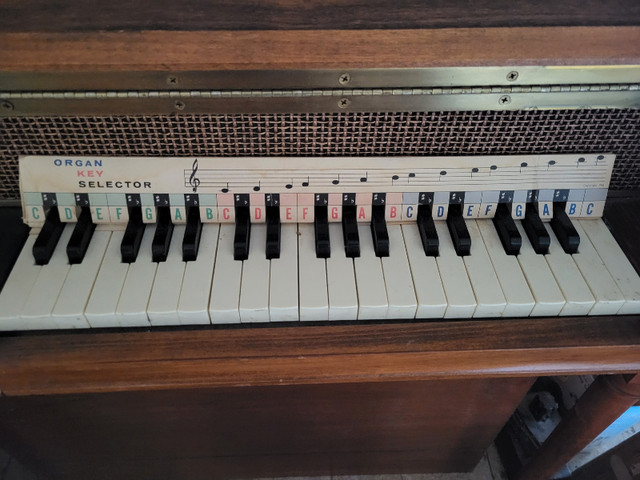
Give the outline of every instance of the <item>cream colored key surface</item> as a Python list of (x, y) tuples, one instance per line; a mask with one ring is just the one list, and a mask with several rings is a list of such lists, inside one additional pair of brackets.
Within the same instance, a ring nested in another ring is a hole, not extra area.
[(388, 319), (399, 319), (414, 318), (417, 310), (417, 301), (410, 269), (401, 226), (397, 225), (389, 224), (387, 228), (389, 237), (389, 256), (381, 258), (389, 308), (388, 309)]
[(209, 309), (210, 294), (215, 262), (219, 230), (219, 224), (203, 224), (197, 257), (195, 261), (187, 261), (178, 306), (178, 314), (180, 323), (184, 325), (197, 324), (210, 324)]
[(269, 308), (270, 321), (274, 322), (299, 320), (298, 287), (298, 253), (297, 224), (281, 224), (281, 242), (280, 257), (276, 259), (271, 259), (270, 273)]
[(478, 227), (476, 221), (472, 220), (466, 221), (471, 242), (470, 255), (463, 257), (463, 259), (474, 293), (477, 302), (477, 306), (473, 317), (497, 317), (501, 316), (506, 307), (506, 301), (496, 274)]
[(52, 317), (52, 312), (70, 268), (66, 252), (66, 248), (74, 228), (75, 224), (66, 224), (51, 258), (47, 265), (43, 266), (38, 275), (30, 293), (26, 300), (20, 316), (24, 320), (23, 327), (27, 329), (54, 329), (56, 325)]
[(156, 229), (155, 225), (146, 225), (136, 261), (130, 264), (116, 310), (116, 314), (121, 326), (141, 327), (150, 325), (147, 310), (154, 282), (158, 264), (152, 260), (152, 244)]
[(480, 232), (486, 249), (501, 287), (506, 303), (506, 307), (502, 314), (503, 317), (524, 317), (530, 314), (535, 305), (534, 298), (516, 256), (506, 254), (492, 221), (488, 220), (478, 220), (477, 225)]
[(571, 255), (565, 253), (555, 235), (552, 228), (547, 228), (550, 238), (549, 252), (545, 257), (550, 268), (559, 286), (566, 301), (565, 305), (559, 315), (587, 315), (595, 304), (595, 300), (589, 288)]
[(327, 282), (329, 301), (329, 320), (356, 320), (358, 317), (358, 298), (356, 286), (354, 267), (352, 258), (347, 257), (346, 258), (342, 230), (340, 223), (330, 223), (329, 228), (331, 257), (326, 259), (327, 277)]
[(447, 309), (445, 313), (445, 318), (468, 318), (472, 317), (477, 305), (476, 301), (466, 270), (463, 259), (456, 254), (446, 223), (438, 221), (435, 224), (439, 239), (439, 255), (436, 259), (442, 282), (447, 299)]
[(121, 262), (121, 247), (124, 231), (114, 231), (111, 236), (87, 306), (84, 314), (92, 328), (113, 327), (119, 327), (119, 319), (116, 314), (116, 310), (129, 266), (129, 264)]
[(315, 320), (329, 320), (329, 304), (328, 300), (325, 259), (316, 258), (314, 225), (300, 223), (298, 227), (298, 252), (299, 256), (298, 265), (300, 317), (300, 321)]
[(231, 224), (221, 224), (220, 229), (217, 252), (210, 297), (209, 312), (212, 323), (240, 323), (239, 304), (243, 262), (234, 260), (234, 250), (233, 245), (235, 226)]
[(571, 255), (580, 270), (594, 297), (596, 302), (589, 314), (593, 315), (613, 315), (617, 313), (625, 303), (625, 298), (596, 250), (593, 246), (589, 238), (583, 229), (580, 222), (572, 222), (580, 237), (580, 244), (578, 249), (578, 253)]
[(369, 225), (358, 225), (359, 240), (360, 246), (360, 256), (354, 259), (355, 276), (358, 294), (359, 306), (358, 320), (375, 319), (383, 319), (387, 317), (389, 307), (382, 266), (379, 258), (375, 256), (371, 231)]
[(90, 297), (93, 287), (104, 257), (111, 235), (111, 231), (94, 231), (82, 263), (72, 265), (62, 287), (57, 301), (52, 313), (52, 317), (58, 328), (64, 329), (77, 328), (90, 328), (84, 312)]
[(266, 224), (252, 224), (248, 259), (244, 260), (239, 305), (240, 319), (242, 323), (259, 322), (269, 322), (269, 295), (270, 261), (265, 257), (266, 239)]
[(185, 229), (185, 225), (175, 225), (168, 254), (165, 262), (159, 262), (149, 302), (147, 313), (152, 326), (176, 325), (180, 323), (177, 312), (179, 299), (185, 267), (186, 266), (182, 259), (182, 243)]
[(4, 286), (0, 292), (0, 330), (25, 330), (24, 321), (20, 318), (20, 314), (27, 298), (28, 297), (42, 267), (35, 264), (35, 262), (32, 251), (37, 235), (33, 234), (29, 235), (21, 251)]
[(417, 300), (417, 305), (416, 318), (443, 318), (447, 307), (446, 299), (435, 257), (426, 256), (423, 247), (417, 226), (413, 225), (402, 225), (403, 235)]
[(522, 238), (522, 244), (520, 253), (517, 257), (519, 262), (536, 302), (531, 314), (533, 316), (554, 316), (559, 314), (564, 307), (566, 302), (559, 286), (550, 270), (544, 255), (536, 254), (520, 222), (517, 220), (516, 225)]
[(586, 234), (625, 298), (625, 303), (617, 313), (620, 314), (636, 314), (640, 313), (640, 277), (631, 264), (611, 233), (608, 228), (601, 219), (595, 219), (593, 220), (579, 220), (580, 225)]

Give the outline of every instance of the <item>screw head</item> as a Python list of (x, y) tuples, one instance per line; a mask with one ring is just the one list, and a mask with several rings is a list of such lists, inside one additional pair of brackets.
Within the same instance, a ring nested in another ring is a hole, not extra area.
[(506, 79), (509, 81), (515, 81), (519, 77), (519, 73), (516, 71), (511, 71), (507, 74)]
[(504, 95), (499, 98), (498, 103), (501, 105), (508, 105), (510, 102), (511, 104), (511, 97), (508, 95)]
[(350, 105), (351, 101), (347, 98), (343, 98), (338, 101), (338, 106), (343, 109), (348, 107)]
[(174, 85), (178, 83), (178, 79), (177, 77), (173, 75), (169, 75), (166, 80), (166, 83), (170, 85)]
[(186, 106), (184, 102), (180, 100), (177, 100), (174, 105), (176, 110), (184, 110)]
[(9, 111), (10, 111), (14, 110), (14, 106), (10, 101), (6, 100), (2, 100), (0, 103), (0, 108), (2, 108), (2, 110)]
[(339, 82), (341, 85), (345, 85), (349, 83), (351, 79), (350, 74), (346, 73), (344, 73), (339, 76)]

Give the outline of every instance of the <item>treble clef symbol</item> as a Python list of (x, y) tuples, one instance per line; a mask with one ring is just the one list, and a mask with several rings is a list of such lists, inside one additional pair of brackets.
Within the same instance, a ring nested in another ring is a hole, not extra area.
[(192, 165), (192, 171), (189, 179), (189, 183), (193, 188), (193, 192), (195, 193), (200, 184), (200, 181), (196, 174), (198, 170), (198, 161), (199, 160), (195, 159)]

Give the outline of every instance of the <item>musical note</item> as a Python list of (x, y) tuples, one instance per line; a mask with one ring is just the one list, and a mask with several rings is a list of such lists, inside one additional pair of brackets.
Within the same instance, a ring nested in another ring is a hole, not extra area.
[(196, 174), (198, 170), (198, 161), (199, 160), (195, 159), (192, 165), (192, 171), (189, 179), (189, 183), (192, 187), (194, 193), (196, 193), (198, 188), (200, 184), (200, 181)]
[(335, 178), (332, 182), (333, 185), (338, 185), (340, 182), (340, 174), (338, 174), (336, 180)]
[(259, 181), (257, 186), (255, 186), (254, 185), (253, 190), (257, 192), (260, 191), (261, 187), (261, 182)]
[(496, 165), (492, 165), (491, 164), (490, 169), (489, 175), (491, 176), (492, 172), (496, 170), (497, 170), (498, 167)]
[(365, 172), (365, 177), (361, 177), (360, 180), (360, 182), (364, 182), (363, 183), (368, 181), (368, 172)]
[(310, 177), (307, 177), (307, 181), (306, 182), (302, 182), (302, 186), (304, 187), (308, 187), (310, 183)]
[(473, 173), (478, 173), (479, 169), (477, 167), (473, 167), (471, 170), (471, 178), (473, 178)]
[(556, 164), (556, 161), (554, 160), (549, 160), (547, 169), (548, 171), (550, 167)]
[(521, 174), (524, 167), (525, 169), (528, 165), (527, 162), (522, 162), (520, 165), (520, 172)]
[(438, 181), (440, 181), (442, 177), (446, 175), (447, 174), (446, 170), (442, 170), (440, 173), (440, 175)]
[(578, 168), (580, 165), (580, 163), (583, 163), (587, 160), (583, 157), (579, 157), (581, 158), (578, 158), (576, 166)]

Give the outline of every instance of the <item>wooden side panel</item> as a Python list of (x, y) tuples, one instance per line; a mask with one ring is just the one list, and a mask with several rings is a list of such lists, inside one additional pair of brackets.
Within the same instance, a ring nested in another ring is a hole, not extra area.
[[(223, 478), (306, 475), (467, 471), (474, 467), (531, 384), (533, 379), (487, 379), (267, 387), (72, 395), (38, 396), (0, 399), (0, 442), (26, 463), (38, 466), (53, 478), (168, 478)], [(29, 444), (25, 452), (19, 446)]]

